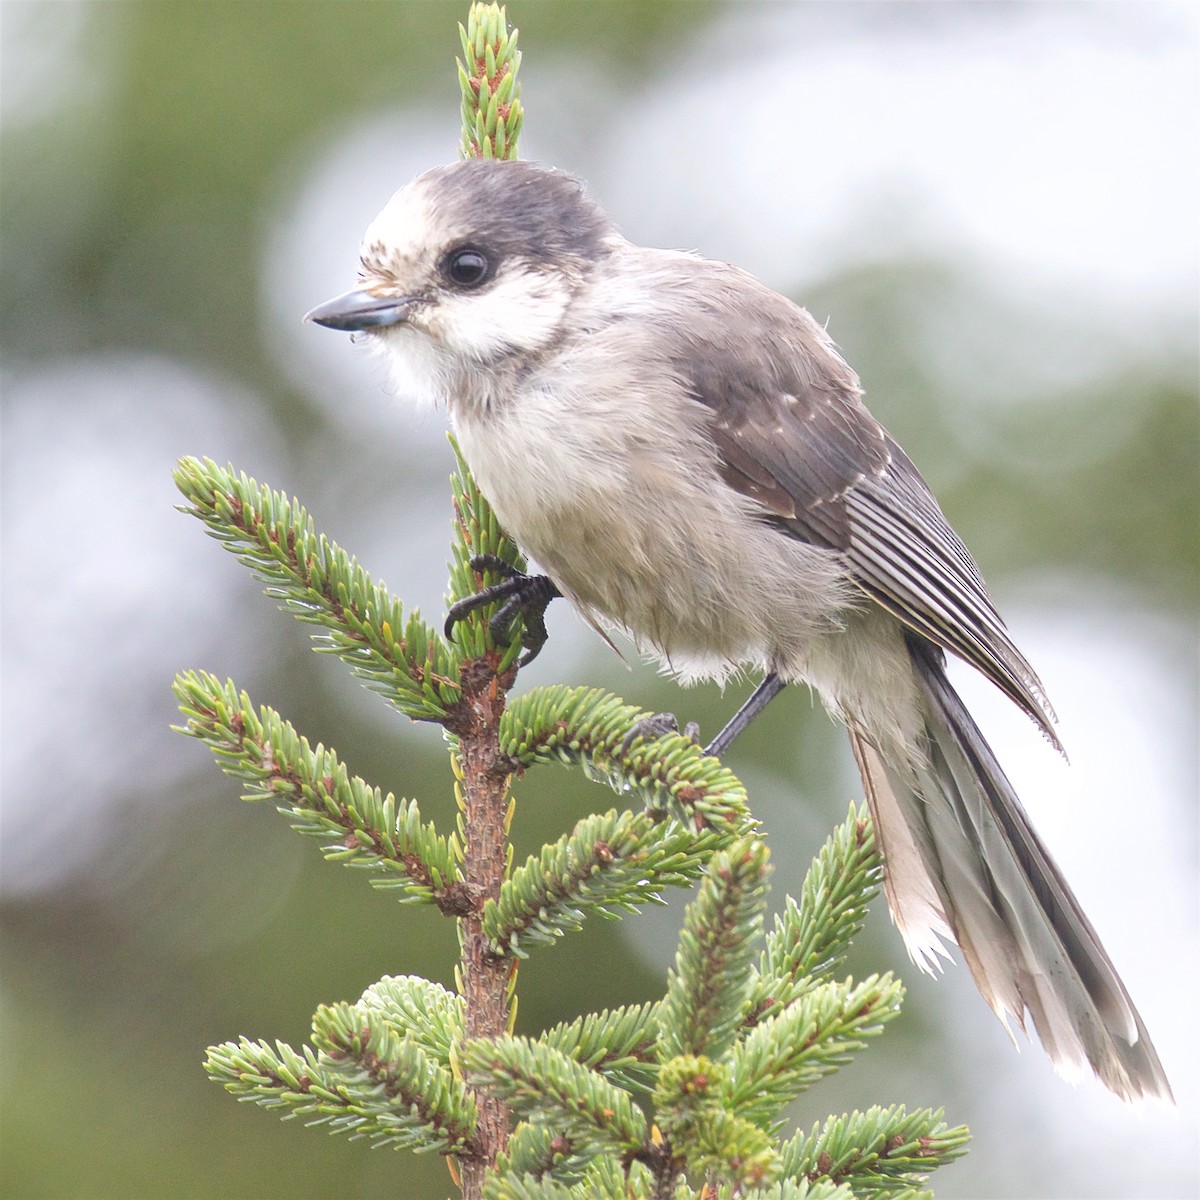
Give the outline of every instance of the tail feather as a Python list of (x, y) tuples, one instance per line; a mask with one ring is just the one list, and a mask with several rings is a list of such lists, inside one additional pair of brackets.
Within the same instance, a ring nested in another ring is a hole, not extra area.
[(1171, 1099), (1170, 1087), (1141, 1018), (1087, 917), (1031, 824), (990, 748), (945, 676), (934, 649), (914, 640), (910, 643), (921, 708), (919, 744), (897, 749), (851, 722), (851, 739), (859, 762), (885, 860), (886, 891), (893, 916), (914, 958), (929, 969), (948, 934), (957, 942), (980, 991), (1005, 1024), (1010, 1016), (1025, 1031), (1027, 1012), (1057, 1070), (1076, 1078), (1088, 1065), (1111, 1090), (1128, 1101), (1148, 1095)]
[(940, 969), (942, 958), (949, 957), (946, 944), (954, 941), (954, 935), (931, 873), (926, 864), (936, 859), (936, 851), (925, 830), (906, 818), (896, 794), (889, 785), (887, 769), (881, 756), (868, 736), (851, 721), (848, 727), (852, 746), (864, 786), (884, 864), (884, 891), (893, 920), (897, 926), (914, 961), (930, 974)]

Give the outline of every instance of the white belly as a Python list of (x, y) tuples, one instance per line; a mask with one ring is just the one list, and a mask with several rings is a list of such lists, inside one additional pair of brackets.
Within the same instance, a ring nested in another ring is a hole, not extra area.
[(783, 668), (789, 675), (802, 676), (810, 644), (839, 629), (852, 596), (839, 555), (798, 542), (756, 518), (756, 506), (723, 483), (697, 417), (699, 406), (683, 397), (643, 397), (613, 388), (607, 403), (590, 392), (584, 405), (570, 395), (523, 392), (520, 402), (483, 412), (455, 405), (454, 422), (462, 451), (504, 527), (586, 615), (623, 627), (643, 646), (655, 648), (682, 678), (723, 677), (741, 663)]

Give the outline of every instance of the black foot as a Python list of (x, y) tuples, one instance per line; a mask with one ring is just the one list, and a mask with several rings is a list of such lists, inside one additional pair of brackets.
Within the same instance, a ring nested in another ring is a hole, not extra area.
[(550, 602), (562, 594), (550, 578), (543, 575), (527, 575), (495, 555), (479, 555), (471, 559), (470, 566), (477, 572), (489, 571), (503, 576), (502, 581), (456, 602), (448, 611), (444, 627), (446, 636), (451, 637), (454, 625), (479, 608), (497, 601), (504, 601), (489, 620), (489, 630), (494, 641), (504, 647), (512, 641), (512, 627), (519, 617), (523, 622), (525, 651), (518, 664), (521, 668), (527, 665), (539, 654), (548, 637), (544, 617), (545, 611)]
[[(647, 741), (673, 733), (680, 733), (677, 717), (671, 713), (659, 713), (637, 720), (621, 742), (621, 754), (627, 754), (635, 741), (642, 739)], [(684, 727), (683, 735), (694, 742), (699, 742), (699, 725), (695, 722), (690, 722)]]
[[(704, 749), (705, 756), (721, 757), (736, 738), (786, 685), (775, 671), (766, 675), (752, 694), (728, 723)], [(627, 754), (634, 741), (640, 738), (648, 740), (679, 731), (676, 717), (669, 713), (660, 713), (637, 721), (624, 738), (621, 748), (623, 754)], [(699, 744), (699, 728), (696, 722), (689, 722), (683, 731), (685, 736)]]

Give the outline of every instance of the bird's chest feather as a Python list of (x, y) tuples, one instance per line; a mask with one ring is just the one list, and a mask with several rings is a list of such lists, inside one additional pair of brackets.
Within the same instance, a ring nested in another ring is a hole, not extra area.
[(754, 501), (726, 486), (700, 408), (668, 377), (647, 382), (617, 375), (610, 365), (603, 386), (590, 386), (583, 372), (562, 373), (562, 385), (494, 393), (494, 404), (451, 403), (451, 412), (463, 453), (502, 525), (584, 612), (614, 621), (673, 659), (702, 655), (706, 664), (691, 673), (722, 673), (710, 663), (744, 661), (772, 643), (771, 628), (781, 627), (789, 645), (828, 627), (829, 613), (843, 601), (839, 557), (780, 535), (761, 516)]
[(562, 588), (583, 604), (636, 627), (646, 624), (641, 608), (660, 605), (663, 580), (688, 574), (672, 570), (676, 558), (688, 548), (702, 491), (717, 482), (680, 470), (672, 439), (663, 437), (662, 422), (674, 420), (668, 405), (651, 406), (627, 391), (581, 394), (571, 386), (557, 389), (529, 388), (518, 399), (487, 408), (456, 406), (453, 414), (460, 445), (477, 480), (505, 528), (547, 570)]
[(592, 406), (573, 404), (571, 396), (536, 388), (523, 391), (518, 404), (510, 396), (486, 408), (458, 406), (452, 410), (455, 428), (462, 450), (479, 484), (505, 526), (530, 554), (545, 562), (546, 554), (596, 535), (613, 536), (610, 527), (621, 522), (621, 508), (635, 483), (631, 476), (629, 448), (624, 437), (614, 425), (615, 413), (599, 419)]

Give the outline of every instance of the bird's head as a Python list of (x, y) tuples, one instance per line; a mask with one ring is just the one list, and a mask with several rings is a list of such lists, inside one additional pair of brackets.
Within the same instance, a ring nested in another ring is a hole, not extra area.
[(397, 192), (364, 234), (358, 287), (309, 311), (306, 319), (330, 328), (369, 335), (395, 358), (426, 363), (422, 375), (453, 370), (483, 370), (515, 355), (528, 359), (551, 346), (559, 335), (569, 304), (596, 262), (607, 254), (614, 230), (606, 217), (573, 176), (528, 162), (473, 159), (428, 171)]

